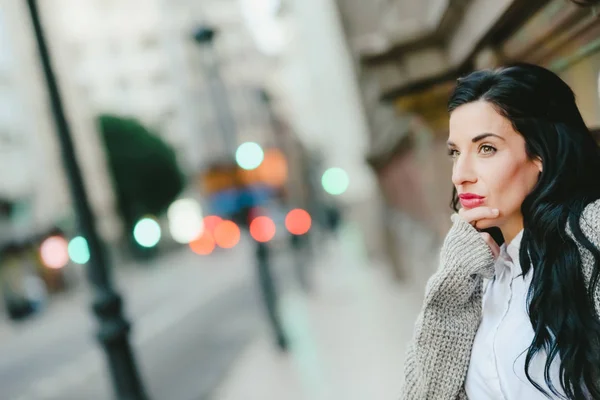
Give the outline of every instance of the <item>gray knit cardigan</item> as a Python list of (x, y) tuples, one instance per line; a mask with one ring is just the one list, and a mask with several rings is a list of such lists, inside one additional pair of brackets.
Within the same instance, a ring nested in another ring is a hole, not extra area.
[[(424, 303), (415, 325), (414, 337), (408, 348), (405, 370), (405, 383), (401, 400), (463, 400), (467, 398), (464, 386), (473, 343), (480, 322), (482, 311), (482, 285), (484, 277), (491, 278), (494, 273), (494, 260), (491, 251), (476, 229), (456, 215), (452, 216), (453, 225), (445, 239), (440, 256), (440, 265), (437, 271), (429, 280), (426, 286)], [(586, 207), (579, 221), (584, 233), (595, 246), (600, 246), (600, 199)], [(588, 250), (579, 245), (583, 263), (584, 274), (589, 284), (593, 266), (593, 257)], [(600, 315), (600, 288), (594, 295), (596, 309)]]

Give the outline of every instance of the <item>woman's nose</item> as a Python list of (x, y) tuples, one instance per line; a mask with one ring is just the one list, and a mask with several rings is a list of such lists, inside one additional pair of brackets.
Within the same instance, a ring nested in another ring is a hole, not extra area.
[(466, 183), (474, 183), (476, 180), (476, 175), (473, 166), (468, 157), (459, 157), (455, 161), (453, 168), (452, 179), (453, 184), (456, 186), (462, 185)]

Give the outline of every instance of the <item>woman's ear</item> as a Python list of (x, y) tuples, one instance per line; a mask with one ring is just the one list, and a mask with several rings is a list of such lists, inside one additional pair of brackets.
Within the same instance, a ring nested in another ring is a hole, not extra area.
[(543, 171), (543, 164), (541, 158), (537, 157), (534, 162), (534, 163), (538, 169), (541, 174)]

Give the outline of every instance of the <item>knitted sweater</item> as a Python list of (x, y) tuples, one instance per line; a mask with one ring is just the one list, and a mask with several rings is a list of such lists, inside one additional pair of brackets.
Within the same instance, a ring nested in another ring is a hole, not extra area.
[[(405, 383), (401, 400), (467, 400), (464, 385), (474, 340), (481, 319), (482, 307), (482, 290), (483, 278), (491, 278), (494, 274), (494, 259), (490, 249), (476, 229), (456, 215), (452, 216), (453, 225), (446, 237), (441, 251), (439, 268), (426, 284), (424, 304), (415, 324), (414, 337), (409, 346), (405, 368)], [(595, 246), (600, 247), (600, 199), (586, 207), (579, 222), (583, 232)], [(593, 257), (588, 250), (578, 245), (583, 263), (584, 275), (589, 283), (593, 267)], [(594, 295), (596, 308), (600, 316), (600, 288)]]

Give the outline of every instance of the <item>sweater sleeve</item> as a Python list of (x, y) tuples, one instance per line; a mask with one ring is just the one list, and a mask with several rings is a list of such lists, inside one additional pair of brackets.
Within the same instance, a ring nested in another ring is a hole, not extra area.
[(491, 251), (476, 229), (454, 214), (453, 225), (445, 239), (440, 256), (440, 267), (427, 283), (424, 304), (415, 325), (414, 336), (409, 346), (404, 371), (405, 379), (402, 400), (422, 400), (429, 399), (444, 400), (467, 399), (464, 390), (464, 381), (470, 359), (471, 349), (481, 316), (481, 302), (482, 276), (490, 276), (493, 272), (494, 259)]
[[(595, 201), (587, 206), (582, 214), (580, 221), (580, 225), (583, 233), (596, 248), (600, 249), (600, 200)], [(584, 275), (588, 284), (591, 280), (593, 272), (594, 260), (593, 255), (586, 249), (578, 243), (578, 245), (581, 255)], [(598, 284), (595, 291), (593, 294), (593, 298), (595, 302), (596, 311), (600, 316), (600, 284)]]

